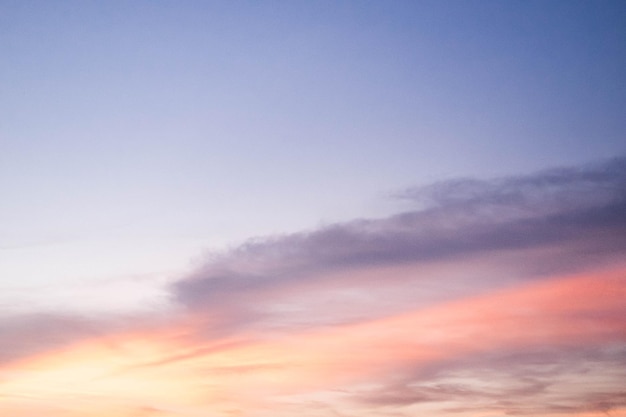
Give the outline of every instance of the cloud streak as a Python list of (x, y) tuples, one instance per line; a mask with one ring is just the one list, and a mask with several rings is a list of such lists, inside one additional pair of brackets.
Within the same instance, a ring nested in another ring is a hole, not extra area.
[(546, 171), (531, 175), (484, 181), (455, 180), (403, 191), (400, 196), (413, 202), (415, 209), (386, 218), (350, 221), (306, 232), (256, 239), (222, 253), (208, 255), (205, 265), (169, 286), (173, 306), (163, 315), (86, 318), (55, 314), (4, 317), (0, 322), (3, 343), (0, 347), (0, 412), (13, 415), (62, 417), (118, 415), (287, 417), (392, 416), (475, 417), (479, 415), (626, 416), (626, 394), (621, 387), (626, 377), (626, 262), (626, 159), (615, 159), (600, 165)]
[[(208, 263), (189, 277), (174, 284), (172, 290), (176, 300), (192, 309), (222, 309), (241, 304), (235, 325), (248, 319), (244, 306), (260, 302), (269, 294), (301, 288), (313, 289), (317, 286), (333, 286), (367, 285), (367, 274), (358, 274), (362, 270), (392, 266), (421, 266), (437, 263), (451, 263), (470, 258), (490, 257), (494, 259), (516, 251), (520, 253), (519, 259), (509, 259), (510, 264), (517, 263), (528, 277), (570, 272), (619, 259), (626, 247), (626, 159), (621, 158), (597, 166), (551, 170), (525, 177), (513, 177), (490, 181), (450, 181), (404, 192), (402, 196), (419, 202), (430, 201), (429, 206), (382, 219), (362, 220), (332, 225), (318, 230), (251, 241), (226, 253), (213, 255)], [(549, 256), (530, 254), (534, 250), (551, 251)], [(257, 307), (255, 317), (261, 313)]]

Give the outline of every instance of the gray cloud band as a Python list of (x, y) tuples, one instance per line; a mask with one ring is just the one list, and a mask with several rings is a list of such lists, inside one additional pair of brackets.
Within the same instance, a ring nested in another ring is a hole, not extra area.
[(197, 308), (232, 302), (245, 295), (322, 279), (322, 272), (361, 267), (438, 261), (504, 250), (526, 249), (556, 244), (563, 248), (562, 258), (554, 258), (534, 267), (554, 270), (580, 267), (587, 262), (596, 262), (606, 256), (617, 256), (626, 250), (626, 158), (617, 158), (595, 166), (549, 170), (522, 177), (511, 177), (488, 181), (468, 180), (453, 180), (402, 192), (401, 197), (414, 200), (422, 208), (381, 219), (361, 220), (329, 226), (318, 230), (251, 241), (227, 253), (212, 257), (208, 263), (189, 277), (174, 284), (172, 290), (177, 300), (188, 307)]

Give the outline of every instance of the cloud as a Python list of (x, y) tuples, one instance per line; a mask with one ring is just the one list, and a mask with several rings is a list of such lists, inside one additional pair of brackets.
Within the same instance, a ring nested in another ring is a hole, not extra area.
[(626, 377), (626, 348), (622, 345), (609, 346), (572, 346), (561, 348), (535, 346), (519, 350), (481, 352), (440, 362), (429, 367), (415, 367), (418, 371), (374, 389), (357, 391), (350, 398), (367, 409), (405, 409), (409, 411), (425, 405), (436, 406), (452, 415), (473, 411), (494, 410), (506, 415), (544, 415), (566, 413), (572, 414), (585, 412), (608, 413), (612, 410), (626, 408), (626, 392), (620, 384)]
[[(626, 377), (625, 277), (626, 227), (626, 159), (616, 159), (597, 166), (546, 171), (528, 176), (482, 181), (449, 181), (400, 193), (415, 204), (415, 209), (386, 218), (351, 221), (306, 232), (256, 239), (222, 253), (209, 254), (203, 266), (168, 287), (176, 308), (129, 317), (110, 315), (83, 317), (66, 314), (13, 315), (0, 319), (0, 363), (6, 376), (0, 383), (8, 399), (0, 399), (0, 412), (19, 414), (20, 408), (46, 415), (60, 394), (77, 399), (62, 416), (79, 415), (90, 407), (111, 407), (115, 415), (212, 415), (289, 416), (383, 416), (568, 415), (576, 413), (624, 415), (626, 402), (621, 383)], [(62, 381), (59, 388), (50, 390), (50, 381)]]
[[(84, 402), (71, 402), (78, 416), (82, 407), (114, 406), (136, 412), (136, 405), (206, 415), (220, 415), (220, 410), (241, 409), (246, 416), (297, 415), (320, 417), (335, 409), (340, 415), (378, 416), (383, 415), (419, 415), (448, 416), (492, 412), (537, 415), (578, 410), (620, 409), (619, 382), (625, 377), (626, 327), (624, 323), (626, 288), (623, 270), (610, 273), (586, 274), (531, 281), (507, 288), (418, 308), (400, 314), (327, 327), (290, 329), (285, 335), (268, 334), (245, 339), (246, 331), (238, 332), (238, 338), (206, 340), (202, 335), (207, 318), (204, 310), (195, 311), (190, 316), (146, 331), (118, 332), (109, 337), (84, 342), (62, 352), (49, 352), (48, 356), (30, 362), (27, 367), (18, 364), (7, 368), (13, 378), (2, 383), (4, 393), (37, 396), (40, 415), (51, 409), (47, 404), (60, 397), (83, 398)], [(50, 390), (50, 380), (60, 385)]]
[(392, 337), (383, 327), (378, 334), (378, 338), (386, 338), (397, 346), (413, 346), (414, 352), (419, 348), (438, 347), (437, 353), (428, 357), (396, 355), (388, 361), (395, 364), (367, 384), (368, 388), (352, 390), (350, 398), (369, 411), (399, 409), (410, 415), (421, 415), (427, 409), (451, 415), (489, 410), (507, 415), (540, 415), (587, 412), (602, 413), (626, 407), (626, 392), (622, 387), (626, 374), (626, 330), (622, 318), (626, 313), (622, 300), (626, 289), (623, 272), (612, 276), (593, 276), (535, 283), (505, 291), (439, 306), (433, 309), (416, 311), (402, 319), (411, 323), (385, 322), (385, 328), (418, 329), (418, 334)]
[(39, 313), (6, 315), (0, 319), (0, 366), (6, 366), (12, 363), (70, 349), (74, 346), (90, 341), (98, 341), (114, 350), (116, 338), (129, 332), (146, 331), (156, 328), (163, 328), (169, 319), (162, 316), (153, 314), (135, 315), (123, 314), (89, 315), (82, 316), (77, 314), (46, 312)]
[(560, 212), (567, 206), (577, 208), (601, 206), (613, 202), (616, 198), (623, 199), (626, 195), (626, 157), (610, 159), (599, 165), (551, 169), (524, 176), (498, 178), (490, 180), (461, 179), (439, 182), (424, 187), (410, 188), (394, 195), (397, 197), (412, 200), (432, 208), (450, 210), (477, 211), (493, 208), (514, 210), (518, 213), (528, 212), (539, 213)]
[(2, 343), (0, 347), (0, 364), (20, 359), (48, 351), (65, 347), (77, 341), (103, 334), (110, 325), (106, 323), (77, 317), (69, 315), (47, 314), (32, 314), (28, 315), (6, 316), (0, 319), (0, 334), (2, 338)]
[(490, 180), (454, 180), (406, 190), (399, 195), (414, 201), (419, 208), (385, 218), (353, 221), (331, 225), (317, 230), (252, 240), (225, 253), (210, 255), (205, 265), (172, 286), (173, 299), (191, 309), (209, 310), (229, 318), (224, 328), (243, 326), (261, 318), (275, 294), (298, 290), (315, 292), (315, 288), (326, 288), (366, 285), (373, 276), (357, 272), (377, 268), (410, 266), (417, 268), (435, 263), (450, 264), (481, 258), (497, 259), (509, 256), (508, 263), (521, 271), (517, 275), (531, 277), (570, 272), (618, 261), (626, 249), (626, 158), (618, 158), (593, 166), (548, 170), (531, 175)]

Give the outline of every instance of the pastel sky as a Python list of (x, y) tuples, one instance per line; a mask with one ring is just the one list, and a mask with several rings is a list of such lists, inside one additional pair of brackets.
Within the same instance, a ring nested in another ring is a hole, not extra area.
[(0, 1), (0, 415), (20, 417), (478, 417), (533, 416), (626, 417), (626, 4), (618, 1)]

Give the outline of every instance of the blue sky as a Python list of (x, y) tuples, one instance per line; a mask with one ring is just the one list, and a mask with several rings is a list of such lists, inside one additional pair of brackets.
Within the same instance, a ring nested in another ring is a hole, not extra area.
[[(616, 2), (145, 2), (2, 2), (1, 132), (2, 243), (7, 271), (29, 282), (49, 281), (35, 270), (41, 266), (65, 276), (94, 275), (94, 261), (105, 274), (174, 272), (202, 251), (255, 236), (292, 231), (346, 219), (387, 214), (403, 206), (387, 196), (406, 187), (459, 176), (481, 177), (520, 173), (548, 167), (592, 161), (624, 153), (626, 74), (624, 6)], [(81, 269), (74, 258), (91, 259)]]
[[(329, 261), (319, 256), (317, 237), (361, 219), (374, 227), (411, 227), (392, 216), (432, 207), (413, 195), (442, 186), (450, 201), (476, 193), (481, 202), (505, 195), (517, 204), (522, 195), (535, 202), (502, 211), (491, 222), (509, 221), (532, 208), (534, 215), (552, 215), (560, 197), (578, 207), (586, 198), (605, 203), (609, 197), (587, 190), (587, 185), (620, 189), (621, 160), (626, 153), (626, 5), (620, 1), (119, 1), (0, 1), (0, 311), (8, 316), (30, 314), (167, 314), (187, 307), (176, 290), (197, 278), (201, 296), (207, 290), (202, 284), (219, 269), (237, 265), (234, 276), (253, 274), (247, 265), (249, 245), (271, 260), (256, 266), (258, 275), (276, 261), (279, 275), (294, 272), (285, 264), (302, 262), (307, 274), (322, 274), (308, 260)], [(454, 220), (440, 220), (461, 234), (475, 229), (457, 221), (480, 206), (468, 201), (450, 209), (445, 201), (438, 210), (453, 216)], [(568, 167), (574, 186), (560, 180), (529, 198), (526, 189), (554, 176), (553, 167)], [(273, 238), (280, 253), (294, 241), (295, 258), (270, 256)], [(269, 309), (296, 308), (294, 299)], [(597, 180), (598, 172), (607, 172), (618, 180)], [(311, 235), (311, 243), (292, 236)], [(233, 311), (234, 322), (247, 315)], [(388, 306), (380, 306), (381, 316), (389, 313)], [(614, 259), (609, 251), (597, 259)], [(403, 289), (388, 290), (399, 298)], [(486, 277), (485, 288), (496, 283)], [(447, 268), (464, 268), (453, 262)]]

